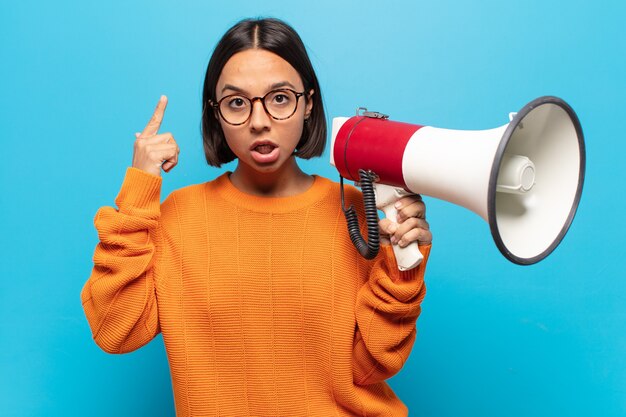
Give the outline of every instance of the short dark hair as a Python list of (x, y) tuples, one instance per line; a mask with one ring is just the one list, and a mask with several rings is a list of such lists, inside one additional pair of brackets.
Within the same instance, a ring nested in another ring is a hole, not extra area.
[(227, 31), (218, 43), (209, 61), (205, 77), (203, 92), (201, 129), (206, 160), (209, 165), (218, 167), (235, 159), (235, 155), (227, 144), (217, 115), (209, 103), (217, 101), (216, 92), (217, 82), (226, 63), (234, 54), (250, 49), (261, 49), (269, 51), (279, 56), (289, 63), (299, 74), (303, 83), (305, 92), (315, 90), (312, 96), (305, 94), (305, 100), (313, 99), (313, 107), (308, 120), (304, 125), (302, 136), (296, 148), (296, 156), (306, 159), (322, 155), (326, 142), (327, 127), (319, 83), (301, 38), (293, 28), (283, 21), (273, 18), (262, 18), (258, 19), (243, 19)]

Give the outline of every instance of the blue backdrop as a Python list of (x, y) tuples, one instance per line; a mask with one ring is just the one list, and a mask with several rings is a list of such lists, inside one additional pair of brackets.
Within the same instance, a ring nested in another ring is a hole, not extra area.
[[(107, 355), (94, 344), (78, 296), (90, 273), (97, 236), (92, 220), (99, 206), (112, 205), (132, 156), (134, 132), (142, 130), (161, 94), (168, 94), (169, 102), (162, 131), (172, 131), (181, 147), (180, 164), (164, 178), (164, 196), (174, 189), (214, 178), (221, 172), (205, 165), (200, 138), (200, 106), (203, 75), (212, 49), (223, 32), (243, 16), (276, 16), (291, 23), (304, 39), (320, 79), (329, 117), (353, 114), (357, 105), (384, 112), (396, 120), (456, 129), (488, 129), (508, 122), (508, 114), (540, 95), (558, 95), (570, 103), (581, 120), (587, 145), (587, 172), (582, 201), (570, 232), (551, 257), (536, 265), (522, 268), (503, 259), (492, 241), (486, 223), (475, 214), (443, 201), (426, 199), (435, 242), (427, 276), (428, 292), (418, 324), (418, 337), (408, 364), (390, 383), (415, 416), (624, 416), (626, 412), (626, 265), (623, 237), (626, 232), (624, 217), (624, 94), (626, 90), (626, 3), (621, 1), (543, 0), (406, 1), (220, 2), (25, 0), (0, 4), (0, 91), (1, 179), (0, 254), (0, 413), (4, 416), (174, 416), (173, 400), (167, 362), (161, 337), (131, 355)], [(324, 157), (305, 163), (306, 170), (336, 179), (328, 160), (328, 148)]]

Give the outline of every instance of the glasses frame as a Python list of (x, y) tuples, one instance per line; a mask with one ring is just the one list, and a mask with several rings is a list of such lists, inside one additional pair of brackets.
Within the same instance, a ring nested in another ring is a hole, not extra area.
[[(250, 98), (242, 94), (232, 94), (222, 97), (219, 101), (215, 102), (213, 100), (209, 100), (209, 105), (215, 109), (226, 123), (235, 126), (243, 125), (249, 121), (253, 111), (255, 101), (260, 100), (266, 114), (275, 120), (285, 120), (291, 118), (296, 113), (298, 106), (299, 98), (305, 95), (305, 92), (298, 92), (292, 89), (286, 88), (279, 88), (270, 91), (263, 96), (262, 97), (258, 96)], [(271, 114), (266, 107), (265, 98), (273, 93), (279, 92), (281, 91), (288, 91), (294, 94), (296, 98), (296, 103), (293, 112), (288, 116), (281, 118), (276, 117)], [(232, 123), (227, 120), (222, 113), (221, 108), (221, 104), (226, 98), (239, 97), (246, 98), (250, 103), (250, 110), (246, 119), (240, 123)]]

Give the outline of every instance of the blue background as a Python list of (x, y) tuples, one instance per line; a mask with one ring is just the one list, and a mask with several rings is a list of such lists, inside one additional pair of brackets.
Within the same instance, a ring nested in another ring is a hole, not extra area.
[[(428, 293), (418, 325), (418, 338), (408, 364), (390, 383), (415, 416), (624, 416), (626, 412), (626, 266), (624, 246), (624, 94), (626, 90), (626, 5), (622, 1), (541, 0), (421, 1), (213, 2), (25, 0), (0, 4), (0, 133), (1, 137), (0, 248), (0, 413), (4, 416), (173, 416), (174, 412), (169, 372), (161, 337), (134, 353), (114, 356), (100, 351), (93, 341), (80, 304), (79, 292), (90, 274), (97, 237), (92, 220), (99, 206), (112, 205), (132, 156), (133, 133), (143, 129), (161, 93), (170, 97), (162, 132), (173, 131), (181, 149), (180, 164), (164, 178), (163, 196), (179, 187), (212, 179), (222, 171), (205, 166), (200, 137), (200, 101), (204, 72), (213, 47), (226, 29), (243, 17), (272, 15), (289, 21), (304, 39), (320, 79), (329, 117), (353, 114), (357, 105), (389, 113), (396, 120), (456, 129), (487, 129), (507, 123), (509, 114), (540, 95), (557, 95), (569, 102), (581, 119), (587, 146), (587, 172), (582, 201), (570, 231), (553, 255), (537, 265), (522, 268), (504, 260), (493, 243), (486, 223), (473, 213), (448, 203), (428, 198), (429, 220), (436, 240), (428, 270)], [(303, 165), (307, 170), (336, 179), (326, 155)]]

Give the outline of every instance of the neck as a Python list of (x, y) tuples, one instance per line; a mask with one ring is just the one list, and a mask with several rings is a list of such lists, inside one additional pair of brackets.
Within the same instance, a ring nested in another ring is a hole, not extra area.
[(230, 177), (232, 184), (241, 191), (250, 194), (265, 197), (286, 197), (296, 195), (305, 191), (312, 185), (314, 180), (312, 176), (308, 175), (301, 170), (293, 156), (278, 170), (265, 173), (256, 170), (240, 162)]

